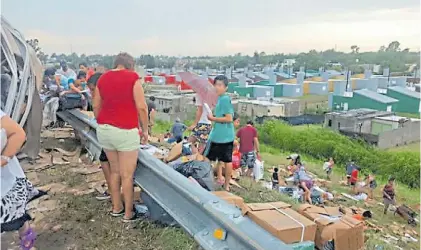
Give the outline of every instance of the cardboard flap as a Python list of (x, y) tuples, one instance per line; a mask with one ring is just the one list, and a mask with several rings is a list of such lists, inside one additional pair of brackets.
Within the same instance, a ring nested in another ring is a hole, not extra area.
[(340, 211), (339, 207), (324, 207), (324, 208), (328, 215), (329, 214), (331, 216), (341, 216), (343, 215)]
[(243, 216), (244, 215), (245, 215), (250, 211), (263, 211), (268, 210), (283, 209), (292, 207), (289, 204), (281, 202), (273, 202), (271, 203), (250, 203), (245, 205), (241, 208)]
[(181, 156), (182, 152), (182, 142), (179, 143), (174, 145), (171, 149), (166, 159), (166, 161), (170, 162), (175, 160)]
[(243, 198), (233, 194), (226, 191), (215, 191), (211, 193), (215, 194), (214, 195), (224, 200), (230, 204), (234, 205), (240, 208), (241, 210), (244, 206), (244, 202)]
[(301, 213), (306, 211), (307, 209), (312, 207), (312, 205), (308, 204), (303, 204), (299, 206), (298, 211)]
[(325, 208), (312, 205), (306, 204), (301, 206), (300, 206), (299, 210), (304, 212), (311, 213), (324, 214), (328, 214)]
[(271, 203), (251, 203), (247, 204), (247, 205), (251, 211), (258, 211), (269, 210), (280, 209), (289, 208), (292, 206), (288, 204), (283, 202), (273, 202)]
[[(325, 226), (335, 223), (335, 221), (332, 221), (328, 219), (320, 217), (320, 214), (318, 218), (315, 218), (312, 220), (318, 224)], [(317, 216), (316, 213), (315, 215)]]
[(363, 224), (363, 222), (356, 219), (350, 216), (343, 216), (341, 219), (341, 221), (351, 227), (358, 227), (358, 226)]
[(302, 212), (312, 213), (328, 215), (329, 216), (341, 216), (342, 214), (339, 210), (339, 208), (337, 207), (320, 207), (312, 205), (306, 204), (299, 206), (299, 211)]

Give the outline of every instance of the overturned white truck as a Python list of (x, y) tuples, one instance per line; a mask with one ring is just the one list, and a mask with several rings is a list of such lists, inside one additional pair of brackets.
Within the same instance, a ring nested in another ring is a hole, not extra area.
[(40, 99), (39, 92), (42, 86), (43, 74), (43, 67), (36, 54), (33, 48), (27, 44), (25, 39), (19, 31), (12, 27), (10, 23), (1, 15), (1, 104), (1, 109), (17, 122), (25, 129), (27, 136), (27, 140), (22, 151), (28, 157), (34, 159), (38, 156), (40, 145), (40, 135), (42, 119), (42, 104)]

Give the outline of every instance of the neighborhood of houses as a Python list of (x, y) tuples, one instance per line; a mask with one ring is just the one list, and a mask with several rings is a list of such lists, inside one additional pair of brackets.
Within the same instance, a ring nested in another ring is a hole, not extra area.
[[(324, 127), (334, 130), (346, 135), (363, 138), (367, 142), (380, 148), (390, 148), (419, 141), (420, 136), (420, 125), (419, 114), (421, 109), (420, 98), (419, 76), (392, 76), (386, 67), (381, 74), (373, 74), (373, 70), (366, 69), (363, 74), (351, 74), (351, 72), (340, 72), (333, 70), (305, 71), (303, 67), (297, 73), (278, 71), (268, 67), (258, 72), (246, 69), (236, 69), (228, 68), (224, 73), (230, 81), (228, 91), (232, 97), (234, 107), (241, 116), (255, 119), (261, 117), (272, 117), (286, 119), (303, 117), (311, 111), (325, 117), (321, 119), (302, 119), (307, 123), (322, 123)], [(195, 95), (187, 84), (178, 77), (176, 72), (170, 75), (170, 70), (151, 70), (147, 71), (141, 70), (148, 88), (147, 95), (155, 97), (158, 111), (158, 119), (172, 121), (176, 118), (185, 119), (191, 119), (195, 108)], [(213, 70), (196, 71), (189, 69), (211, 82), (220, 72)]]

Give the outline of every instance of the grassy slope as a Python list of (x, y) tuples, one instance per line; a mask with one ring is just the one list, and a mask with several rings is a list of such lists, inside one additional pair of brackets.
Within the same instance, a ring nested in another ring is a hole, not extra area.
[[(383, 206), (376, 204), (367, 208), (363, 202), (348, 201), (341, 205), (350, 206), (357, 205), (355, 206), (364, 207), (372, 211), (374, 215), (373, 222), (377, 225), (383, 227), (385, 231), (380, 234), (368, 230), (366, 234), (369, 238), (366, 245), (367, 249), (374, 249), (374, 246), (379, 244), (385, 247), (384, 249), (396, 249), (380, 240), (382, 235), (389, 234), (393, 235), (393, 231), (388, 226), (398, 223), (405, 226), (405, 222), (400, 218), (394, 216), (390, 213), (386, 215), (382, 214)], [(292, 204), (294, 206), (299, 205), (293, 200), (275, 191), (269, 190), (247, 179), (241, 179), (240, 184), (245, 189), (234, 189), (234, 193), (244, 198), (245, 202), (259, 202), (282, 201)], [(290, 152), (282, 152), (274, 148), (265, 145), (261, 145), (262, 158), (265, 162), (265, 166), (266, 170), (275, 166), (289, 163), (286, 159)], [(420, 189), (409, 189), (407, 186), (397, 183), (396, 191), (398, 203), (404, 203), (409, 205), (420, 204)], [(344, 178), (343, 171), (340, 166), (336, 166), (332, 175), (332, 184), (328, 190), (338, 193), (349, 193), (349, 188), (338, 184), (340, 180)], [(322, 168), (322, 162), (310, 157), (304, 155), (303, 159), (308, 170), (315, 174), (320, 178), (325, 178)], [(161, 122), (157, 122), (153, 130), (157, 134), (165, 132), (171, 124)], [(377, 179), (379, 186), (374, 194), (376, 201), (381, 202), (381, 187), (385, 185), (385, 180)], [(411, 244), (400, 246), (406, 249), (419, 249), (419, 244), (409, 243)], [(266, 171), (264, 179), (269, 180), (269, 175)], [(296, 128), (299, 129), (309, 128), (306, 126)], [(419, 234), (419, 227), (417, 231)]]
[(410, 152), (420, 152), (420, 142), (415, 142), (417, 143), (413, 143), (406, 145), (397, 147), (388, 149), (388, 151), (401, 152), (405, 151)]
[[(381, 235), (370, 231), (365, 232), (369, 239), (366, 244), (367, 249), (374, 249), (375, 245), (379, 244), (387, 247), (384, 249), (397, 249), (387, 245), (380, 240), (382, 235), (388, 234), (393, 235), (393, 230), (388, 226), (398, 223), (401, 225), (405, 225), (405, 221), (399, 217), (395, 217), (392, 213), (383, 216), (383, 207), (376, 204), (372, 206), (368, 207), (362, 202), (349, 201), (341, 205), (349, 206), (353, 205), (366, 208), (373, 212), (374, 216), (372, 221), (377, 225), (383, 227), (385, 231)], [(266, 147), (262, 147), (262, 159), (264, 159), (266, 168), (268, 168), (281, 164), (287, 164), (288, 162), (285, 158), (289, 155), (284, 152), (280, 152), (272, 148)], [(406, 186), (398, 184), (396, 189), (398, 203), (404, 203), (410, 205), (419, 204), (420, 200), (420, 190), (408, 189)], [(348, 193), (350, 189), (337, 183), (344, 177), (340, 169), (336, 168), (332, 175), (332, 184), (329, 188), (329, 191), (333, 191), (337, 193)], [(304, 156), (303, 159), (308, 170), (315, 174), (320, 178), (326, 178), (322, 169), (322, 163), (320, 162)], [(379, 202), (383, 199), (381, 197), (382, 195), (380, 189), (384, 186), (385, 181), (379, 180), (379, 186), (374, 194), (375, 200)], [(407, 245), (400, 245), (405, 249), (419, 249), (419, 245), (412, 243)], [(417, 226), (416, 230), (419, 234), (419, 229)]]

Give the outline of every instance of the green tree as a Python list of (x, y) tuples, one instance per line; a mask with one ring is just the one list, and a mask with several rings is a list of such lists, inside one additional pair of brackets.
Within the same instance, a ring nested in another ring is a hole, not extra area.
[(253, 55), (253, 63), (256, 64), (260, 64), (260, 55), (256, 50)]
[(388, 45), (388, 46), (385, 51), (392, 52), (396, 52), (400, 50), (400, 43), (398, 41), (394, 41), (392, 42)]
[(359, 49), (361, 49), (356, 45), (352, 45), (351, 48), (353, 54), (358, 54), (359, 53)]

